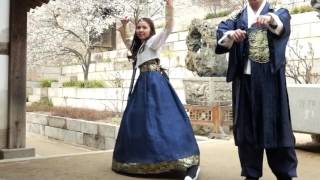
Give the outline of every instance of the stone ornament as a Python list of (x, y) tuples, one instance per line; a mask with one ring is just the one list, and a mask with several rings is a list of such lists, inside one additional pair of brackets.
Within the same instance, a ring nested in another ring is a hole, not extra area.
[(226, 54), (220, 55), (215, 54), (216, 40), (216, 33), (215, 35), (216, 26), (212, 24), (207, 21), (198, 19), (193, 19), (189, 28), (189, 32), (186, 41), (188, 49), (188, 53), (186, 59), (186, 65), (188, 70), (195, 72), (200, 76), (205, 77), (214, 77), (225, 76), (227, 71), (227, 65)]
[(269, 62), (269, 50), (267, 34), (267, 30), (266, 28), (262, 28), (252, 27), (247, 30), (249, 45), (249, 59), (258, 63), (265, 63)]
[(320, 0), (311, 0), (311, 6), (319, 13), (318, 16), (320, 19)]
[(196, 80), (184, 80), (184, 84), (186, 95), (186, 100), (187, 104), (196, 105), (207, 105), (211, 103), (210, 100), (210, 85), (209, 87), (210, 82), (208, 81), (201, 81), (194, 79)]

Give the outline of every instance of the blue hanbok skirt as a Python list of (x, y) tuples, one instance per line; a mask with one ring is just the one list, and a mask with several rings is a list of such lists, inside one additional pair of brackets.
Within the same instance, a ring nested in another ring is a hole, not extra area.
[(158, 71), (147, 71), (140, 74), (134, 88), (133, 92), (128, 101), (127, 106), (124, 112), (115, 146), (113, 157), (112, 169), (117, 172), (133, 174), (154, 174), (166, 172), (174, 170), (186, 170), (188, 167), (199, 164), (199, 150), (192, 128), (190, 121), (181, 102), (168, 80), (164, 77), (162, 73)]

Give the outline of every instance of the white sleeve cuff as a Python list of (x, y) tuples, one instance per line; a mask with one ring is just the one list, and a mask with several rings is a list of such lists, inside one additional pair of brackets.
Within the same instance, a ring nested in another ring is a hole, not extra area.
[(283, 24), (280, 19), (276, 14), (272, 13), (268, 13), (268, 15), (269, 15), (273, 18), (273, 22), (272, 25), (278, 26), (275, 28), (271, 28), (273, 27), (268, 26), (268, 29), (272, 32), (277, 35), (280, 35), (283, 30)]
[(231, 37), (230, 39), (230, 35), (234, 33), (234, 31), (232, 30), (225, 32), (223, 36), (221, 36), (223, 37), (219, 39), (218, 44), (221, 46), (225, 47), (229, 49), (232, 47), (234, 41)]

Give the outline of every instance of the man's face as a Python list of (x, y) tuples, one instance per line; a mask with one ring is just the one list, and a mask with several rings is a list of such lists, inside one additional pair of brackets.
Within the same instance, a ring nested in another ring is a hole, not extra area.
[(248, 0), (250, 6), (253, 7), (257, 8), (260, 7), (261, 3), (262, 5), (263, 0)]

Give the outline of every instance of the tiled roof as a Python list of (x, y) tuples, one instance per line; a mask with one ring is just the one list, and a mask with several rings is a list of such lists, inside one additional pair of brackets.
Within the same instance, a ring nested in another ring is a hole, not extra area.
[(27, 5), (28, 9), (32, 9), (42, 5), (42, 4), (47, 3), (51, 0), (26, 0)]

